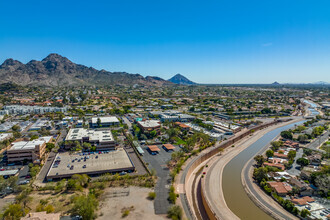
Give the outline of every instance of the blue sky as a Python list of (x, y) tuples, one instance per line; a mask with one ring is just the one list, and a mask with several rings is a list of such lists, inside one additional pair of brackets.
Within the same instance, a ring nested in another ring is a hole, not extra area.
[(306, 83), (320, 81), (330, 81), (330, 0), (308, 1), (300, 0), (220, 1), (169, 0), (147, 1), (142, 0), (92, 1), (35, 1), (0, 1), (0, 63), (10, 57), (25, 63), (32, 59), (40, 60), (50, 53), (58, 53), (77, 63), (111, 71), (122, 71), (157, 76), (167, 79), (179, 72), (198, 83), (271, 83), (275, 81), (284, 82)]

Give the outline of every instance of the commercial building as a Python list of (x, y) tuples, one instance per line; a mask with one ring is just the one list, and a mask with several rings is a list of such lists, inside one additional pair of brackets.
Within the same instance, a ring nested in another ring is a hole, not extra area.
[[(77, 128), (73, 128), (75, 129), (70, 129), (66, 137), (66, 141), (71, 142), (77, 141), (83, 144), (84, 142), (89, 143), (95, 146), (97, 150), (112, 150), (116, 149), (117, 145), (110, 130), (97, 130), (93, 129)], [(71, 147), (70, 146), (69, 144), (66, 148), (67, 148)]]
[(158, 120), (145, 120), (141, 121), (138, 121), (137, 124), (141, 129), (143, 133), (148, 133), (154, 130), (158, 133), (160, 133), (161, 124), (160, 123)]
[(9, 139), (14, 136), (13, 135), (12, 133), (0, 133), (0, 141), (5, 141), (3, 140)]
[(29, 129), (29, 131), (37, 131), (42, 129), (46, 129), (49, 130), (52, 128), (52, 125), (50, 121), (46, 120), (44, 120), (38, 119)]
[(47, 175), (47, 180), (52, 180), (64, 178), (68, 178), (75, 174), (99, 175), (106, 173), (129, 172), (134, 172), (135, 168), (133, 163), (124, 149), (120, 147), (120, 149), (112, 151), (107, 151), (87, 153), (80, 153), (70, 154), (69, 152), (61, 153), (57, 154), (55, 159)]
[(19, 162), (23, 162), (24, 160), (31, 161), (35, 163), (40, 163), (41, 159), (45, 153), (46, 151), (46, 143), (48, 143), (52, 141), (53, 137), (51, 136), (45, 136), (47, 137), (42, 137), (32, 141), (24, 141), (14, 142), (12, 143), (10, 148), (7, 152), (8, 162), (10, 163)]
[(183, 114), (176, 111), (167, 111), (159, 115), (161, 121), (163, 122), (167, 121), (172, 122), (187, 122), (192, 121), (196, 118), (195, 117), (187, 114)]
[(111, 117), (93, 117), (91, 121), (91, 127), (95, 128), (100, 127), (105, 127), (116, 126), (120, 124), (120, 123), (117, 117), (113, 116), (109, 116)]
[(5, 132), (11, 129), (13, 126), (18, 124), (18, 122), (14, 122), (6, 121), (5, 123), (1, 124), (0, 125), (0, 132)]

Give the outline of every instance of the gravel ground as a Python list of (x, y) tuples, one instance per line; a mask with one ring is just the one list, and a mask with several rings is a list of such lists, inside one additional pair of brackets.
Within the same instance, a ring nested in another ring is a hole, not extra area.
[[(99, 215), (98, 220), (119, 219), (151, 219), (155, 220), (160, 219), (166, 219), (165, 216), (156, 215), (154, 212), (154, 202), (147, 199), (148, 193), (153, 191), (152, 189), (135, 187), (129, 187), (127, 188), (110, 188), (106, 189), (103, 197), (100, 203), (100, 207), (98, 213)], [(122, 218), (122, 209), (132, 207), (133, 205), (133, 209), (130, 212), (128, 216)]]

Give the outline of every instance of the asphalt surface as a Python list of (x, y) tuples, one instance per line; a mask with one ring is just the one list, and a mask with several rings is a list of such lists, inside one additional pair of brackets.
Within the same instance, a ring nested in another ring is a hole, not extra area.
[(291, 168), (286, 171), (291, 175), (299, 176), (301, 171), (300, 170), (300, 165), (297, 164), (297, 159), (301, 158), (303, 154), (303, 149), (301, 148), (299, 148), (297, 152), (296, 150), (296, 157), (294, 159), (294, 163), (293, 163)]
[(330, 132), (328, 131), (326, 132), (322, 135), (320, 136), (315, 140), (311, 143), (306, 146), (306, 147), (311, 149), (321, 151), (317, 148), (321, 145), (328, 140)]
[(160, 152), (156, 155), (152, 155), (148, 152), (147, 147), (148, 146), (142, 146), (142, 147), (145, 152), (143, 156), (143, 160), (149, 164), (149, 169), (155, 169), (157, 177), (158, 177), (157, 182), (155, 188), (156, 197), (154, 201), (154, 204), (155, 214), (167, 214), (168, 209), (171, 205), (169, 201), (168, 200), (169, 193), (169, 189), (171, 185), (171, 181), (170, 172), (168, 168), (167, 167), (167, 162), (170, 160), (171, 156), (171, 152), (167, 152), (159, 145), (157, 146), (160, 148)]
[[(57, 153), (53, 152), (50, 152), (47, 159), (45, 163), (41, 169), (41, 170), (37, 176), (36, 180), (37, 184), (38, 182), (41, 183), (45, 181), (45, 178), (54, 160)], [(61, 133), (55, 144), (57, 146), (59, 142), (63, 141), (66, 136), (67, 132), (66, 129), (62, 129), (61, 132)]]
[(18, 177), (17, 183), (18, 185), (21, 181), (30, 180), (30, 178), (27, 178), (25, 177), (29, 176), (29, 169), (28, 165), (26, 165), (22, 167), (19, 172)]

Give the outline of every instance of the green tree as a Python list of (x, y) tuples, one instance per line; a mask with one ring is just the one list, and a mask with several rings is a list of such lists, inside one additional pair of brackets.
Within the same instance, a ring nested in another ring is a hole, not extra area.
[(284, 143), (282, 142), (284, 141), (274, 141), (272, 142), (271, 143), (272, 147), (271, 147), (273, 151), (277, 151), (280, 147), (282, 147)]
[(46, 143), (46, 148), (48, 152), (51, 152), (52, 150), (55, 146), (55, 144), (53, 143)]
[(156, 130), (152, 130), (150, 133), (150, 134), (152, 138), (157, 136), (157, 131)]
[(258, 183), (259, 183), (263, 180), (267, 180), (267, 168), (263, 167), (258, 167), (260, 168), (255, 168), (253, 174), (253, 176)]
[(300, 158), (298, 159), (297, 160), (297, 164), (298, 164), (303, 167), (308, 165), (309, 164), (309, 160), (305, 158)]
[(14, 125), (12, 128), (13, 131), (16, 132), (17, 132), (21, 129), (19, 125)]
[(101, 127), (101, 119), (99, 118), (97, 118), (97, 126), (100, 127)]
[(309, 138), (308, 137), (306, 134), (302, 134), (298, 136), (298, 141), (301, 143), (307, 142), (305, 141)]
[(282, 131), (280, 135), (281, 135), (282, 138), (288, 139), (292, 140), (293, 136), (291, 132), (289, 131)]
[(306, 218), (306, 217), (311, 215), (312, 214), (308, 211), (310, 210), (304, 209), (303, 209), (300, 214), (302, 216), (300, 217)]
[(273, 157), (274, 153), (272, 150), (267, 150), (266, 153), (267, 159), (270, 159), (268, 158)]
[(308, 148), (304, 148), (303, 151), (303, 153), (307, 155), (308, 156), (312, 154), (313, 152), (313, 150)]
[(86, 196), (85, 195), (77, 196), (76, 196), (72, 199), (73, 207), (71, 211), (72, 214), (74, 215), (78, 215), (82, 217), (82, 219), (87, 220), (91, 220), (95, 218), (96, 216), (95, 212), (98, 206), (98, 202), (94, 195), (90, 193)]
[(290, 152), (289, 150), (288, 157), (289, 160), (294, 160), (294, 159), (296, 155), (296, 151), (292, 150)]
[(261, 167), (266, 160), (265, 160), (264, 156), (260, 155), (258, 155), (254, 157), (254, 159), (256, 162), (258, 167)]

